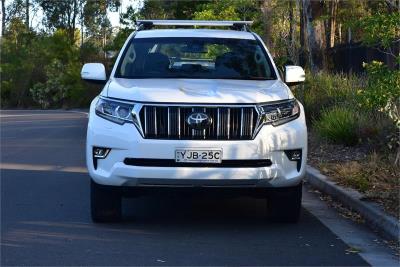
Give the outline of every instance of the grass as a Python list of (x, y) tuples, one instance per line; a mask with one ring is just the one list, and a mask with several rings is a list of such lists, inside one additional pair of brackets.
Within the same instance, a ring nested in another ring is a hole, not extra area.
[(400, 211), (399, 207), (400, 199), (400, 168), (393, 166), (394, 154), (371, 153), (364, 161), (351, 161), (336, 163), (321, 163), (319, 167), (325, 173), (341, 185), (356, 189), (364, 194), (367, 199), (373, 200), (381, 204), (387, 212), (400, 219)]
[(400, 167), (394, 165), (396, 147), (388, 148), (390, 138), (396, 131), (395, 127), (387, 115), (376, 110), (369, 109), (360, 106), (357, 90), (365, 88), (366, 81), (365, 77), (339, 74), (318, 73), (314, 75), (307, 75), (303, 90), (296, 89), (295, 95), (304, 105), (310, 131), (308, 159), (310, 164), (318, 168), (325, 174), (340, 184), (360, 191), (366, 198), (381, 204), (387, 212), (400, 219)]
[(333, 142), (348, 145), (353, 145), (357, 144), (358, 140), (358, 121), (357, 114), (353, 110), (349, 108), (339, 107), (333, 107), (333, 108), (323, 111), (321, 118), (317, 121), (315, 121), (314, 126), (317, 132), (320, 136), (328, 139)]
[(302, 90), (297, 89), (295, 93), (298, 99), (302, 102), (305, 107), (307, 119), (308, 119), (310, 123), (319, 119), (323, 110), (329, 109), (334, 106), (344, 106), (353, 107), (357, 106), (357, 93), (358, 89), (364, 86), (365, 82), (363, 78), (354, 75), (336, 74), (318, 73), (313, 75), (311, 74), (306, 74), (306, 81)]

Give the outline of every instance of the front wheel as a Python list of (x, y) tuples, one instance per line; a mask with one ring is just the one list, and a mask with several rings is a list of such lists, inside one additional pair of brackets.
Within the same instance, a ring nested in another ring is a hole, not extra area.
[(302, 188), (302, 182), (298, 186), (285, 188), (278, 188), (268, 196), (267, 200), (268, 216), (271, 220), (277, 222), (294, 223), (298, 222), (300, 215), (301, 210)]
[(117, 222), (121, 220), (121, 193), (118, 187), (112, 186), (101, 185), (96, 183), (91, 179), (91, 217), (94, 222)]

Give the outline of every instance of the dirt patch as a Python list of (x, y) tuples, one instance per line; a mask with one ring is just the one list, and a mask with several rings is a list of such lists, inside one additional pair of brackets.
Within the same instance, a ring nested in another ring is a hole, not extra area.
[(318, 138), (315, 133), (309, 133), (309, 140), (308, 164), (319, 169), (324, 174), (339, 184), (348, 187), (355, 189), (364, 194), (365, 198), (369, 200), (374, 201), (382, 205), (386, 212), (394, 216), (400, 220), (400, 168), (393, 165), (395, 155), (388, 152), (380, 147), (376, 144), (371, 145), (361, 145), (350, 147), (331, 144)]

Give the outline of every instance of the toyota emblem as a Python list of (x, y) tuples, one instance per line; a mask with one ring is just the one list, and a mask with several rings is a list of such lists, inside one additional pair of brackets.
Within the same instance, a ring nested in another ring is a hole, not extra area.
[(201, 130), (205, 129), (211, 125), (212, 121), (212, 119), (205, 113), (198, 112), (194, 112), (190, 114), (189, 114), (186, 120), (187, 124), (193, 129), (197, 130)]

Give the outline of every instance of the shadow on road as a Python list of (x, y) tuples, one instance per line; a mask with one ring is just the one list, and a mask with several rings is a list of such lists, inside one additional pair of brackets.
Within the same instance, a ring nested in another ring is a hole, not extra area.
[(249, 198), (222, 198), (205, 195), (191, 197), (176, 195), (155, 195), (123, 200), (124, 219), (122, 223), (112, 224), (92, 224), (89, 214), (89, 178), (87, 174), (55, 171), (37, 171), (1, 170), (1, 219), (2, 265), (170, 265), (366, 265), (358, 255), (346, 254), (347, 246), (304, 209), (301, 220), (298, 224), (285, 224), (269, 223), (266, 218), (266, 200)]

